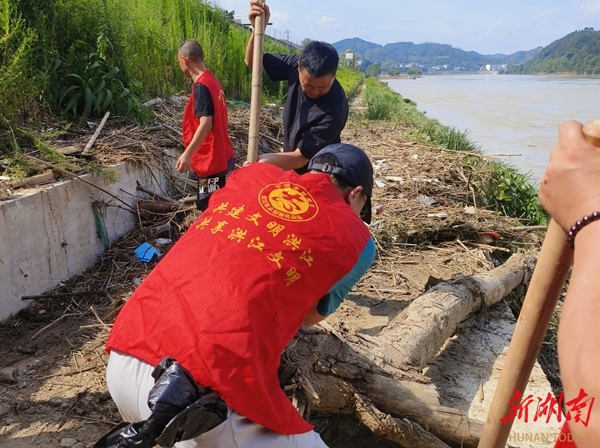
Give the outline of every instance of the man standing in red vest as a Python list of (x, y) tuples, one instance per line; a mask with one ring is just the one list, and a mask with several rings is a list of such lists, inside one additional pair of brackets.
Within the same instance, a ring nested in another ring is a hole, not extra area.
[[(310, 162), (307, 174), (301, 176), (269, 164), (255, 163), (232, 173), (226, 186), (212, 195), (208, 208), (162, 259), (130, 298), (117, 318), (105, 347), (110, 354), (107, 370), (107, 386), (125, 421), (136, 423), (112, 433), (112, 444), (105, 441), (96, 447), (154, 446), (155, 441), (163, 446), (192, 447), (326, 447), (320, 437), (295, 409), (279, 385), (277, 374), (282, 352), (302, 325), (313, 325), (335, 311), (374, 260), (375, 244), (368, 228), (363, 221), (370, 222), (373, 170), (369, 159), (361, 149), (347, 144), (335, 144), (322, 149)], [(201, 389), (200, 396), (210, 391), (225, 402), (222, 418), (198, 431), (186, 427), (186, 422), (209, 421), (210, 409), (201, 417), (190, 418), (188, 412), (195, 412), (210, 400), (205, 398), (183, 411), (191, 400), (177, 405), (165, 421), (178, 414), (163, 433), (164, 424), (158, 425), (157, 402), (172, 404), (180, 398), (166, 392), (159, 401), (151, 397), (162, 378), (165, 357), (182, 367)], [(146, 430), (153, 431), (146, 444), (127, 444), (123, 441), (140, 436)], [(170, 426), (181, 430), (167, 444), (163, 442)]]
[(182, 127), (185, 150), (178, 159), (175, 167), (180, 174), (192, 169), (198, 180), (198, 193), (197, 206), (200, 211), (204, 210), (208, 204), (208, 199), (212, 193), (225, 185), (226, 178), (234, 168), (234, 156), (233, 147), (228, 135), (228, 128), (227, 109), (224, 92), (218, 80), (206, 67), (204, 63), (204, 53), (199, 43), (193, 40), (186, 40), (180, 47), (178, 51), (178, 61), (183, 73), (193, 81), (192, 91), (184, 112)]

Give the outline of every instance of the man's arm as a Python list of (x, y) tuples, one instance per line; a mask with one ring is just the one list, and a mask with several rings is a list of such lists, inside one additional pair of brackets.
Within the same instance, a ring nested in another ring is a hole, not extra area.
[(200, 147), (213, 126), (213, 115), (209, 116), (205, 116), (199, 117), (199, 125), (189, 145), (188, 146), (178, 159), (176, 163), (176, 170), (180, 173), (186, 172), (191, 169), (191, 161), (193, 156)]
[(277, 166), (283, 169), (288, 170), (300, 168), (304, 167), (310, 160), (303, 156), (299, 149), (296, 150), (292, 152), (288, 152), (270, 153), (259, 156), (258, 161), (261, 163), (269, 163)]
[[(598, 325), (600, 313), (600, 260), (597, 253), (600, 246), (600, 222), (592, 222), (581, 229), (574, 239), (574, 262), (567, 294), (561, 312), (558, 335), (558, 348), (559, 366), (564, 389), (564, 401), (573, 418), (578, 413), (567, 403), (578, 398), (581, 390), (588, 395), (577, 404), (586, 406), (582, 408), (580, 417), (585, 417), (592, 404), (591, 399), (595, 400), (587, 426), (572, 418), (569, 427), (578, 448), (595, 448), (600, 446), (600, 408), (596, 400), (600, 400), (600, 383), (597, 378), (600, 367), (600, 325)], [(560, 127), (558, 144), (551, 154), (549, 164), (540, 184), (539, 198), (542, 205), (565, 232), (584, 216), (600, 210), (600, 149), (593, 146), (584, 139), (581, 123), (565, 122)]]
[(374, 240), (370, 237), (358, 260), (353, 269), (334, 285), (326, 295), (309, 310), (303, 321), (304, 326), (312, 326), (324, 319), (338, 308), (347, 296), (354, 285), (357, 283), (374, 261), (376, 250)]
[[(582, 390), (588, 395), (584, 400), (595, 399), (587, 428), (580, 422), (571, 420), (569, 427), (579, 448), (600, 447), (600, 383), (597, 376), (600, 371), (600, 325), (598, 325), (600, 313), (600, 261), (598, 249), (600, 238), (600, 222), (595, 222), (585, 227), (577, 234), (574, 258), (574, 265), (569, 284), (568, 292), (562, 307), (558, 335), (558, 351), (561, 377), (563, 382), (565, 403), (577, 398)], [(582, 416), (586, 415), (592, 403), (587, 400), (587, 406), (582, 409)], [(566, 406), (574, 417), (573, 406)]]
[(303, 325), (308, 327), (316, 324), (325, 319), (328, 316), (323, 316), (317, 311), (318, 303), (316, 303), (307, 314), (304, 319), (303, 321)]
[(265, 30), (270, 18), (270, 9), (266, 3), (261, 3), (257, 0), (251, 0), (250, 5), (250, 10), (248, 14), (248, 17), (252, 27), (251, 35), (247, 44), (244, 61), (248, 68), (252, 69), (253, 59), (254, 42), (255, 34), (255, 23), (256, 17), (265, 12), (264, 25)]

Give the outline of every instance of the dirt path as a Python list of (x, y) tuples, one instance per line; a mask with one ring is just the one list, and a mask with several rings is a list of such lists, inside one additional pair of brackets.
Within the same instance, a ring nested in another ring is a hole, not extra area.
[(365, 104), (364, 105), (365, 89), (366, 87), (364, 81), (360, 87), (359, 91), (349, 102), (349, 107), (352, 112), (356, 114), (363, 113), (367, 108)]

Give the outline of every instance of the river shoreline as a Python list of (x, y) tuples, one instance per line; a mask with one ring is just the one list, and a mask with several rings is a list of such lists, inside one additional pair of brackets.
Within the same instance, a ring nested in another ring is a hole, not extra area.
[(476, 143), (485, 155), (506, 155), (500, 159), (515, 167), (522, 173), (529, 174), (534, 185), (538, 184), (546, 167), (551, 149), (556, 145), (558, 128), (565, 120), (573, 120), (585, 123), (600, 115), (600, 77), (589, 77), (521, 75), (499, 76), (501, 75), (479, 74), (428, 75), (411, 82), (406, 82), (402, 79), (389, 79), (385, 81), (388, 86), (403, 97), (414, 101), (420, 111), (426, 112), (427, 116), (444, 124), (468, 133), (470, 139)]

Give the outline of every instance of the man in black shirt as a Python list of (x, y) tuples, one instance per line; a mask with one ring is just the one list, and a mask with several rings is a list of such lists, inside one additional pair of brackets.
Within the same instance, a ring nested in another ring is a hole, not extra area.
[[(340, 142), (340, 135), (346, 123), (348, 112), (348, 103), (344, 90), (335, 78), (339, 59), (337, 52), (333, 46), (324, 42), (312, 41), (303, 48), (300, 55), (283, 55), (266, 53), (263, 57), (263, 69), (273, 81), (288, 81), (288, 91), (283, 114), (284, 134), (284, 144), (283, 153), (275, 153), (260, 155), (259, 161), (273, 164), (285, 169), (295, 169), (300, 173), (305, 172), (309, 160), (321, 149), (330, 144)], [(255, 18), (263, 12), (265, 13), (265, 27), (269, 20), (270, 12), (269, 7), (256, 0), (250, 0), (251, 9), (248, 16), (253, 28), (252, 34), (246, 48), (245, 61), (248, 67), (252, 66), (254, 42), (254, 29)]]

